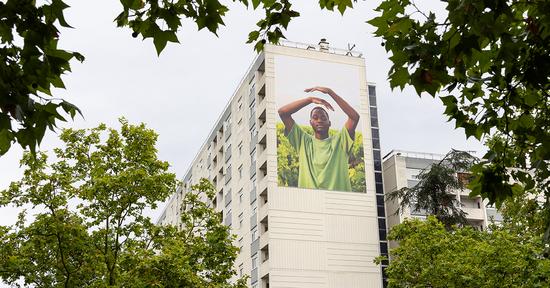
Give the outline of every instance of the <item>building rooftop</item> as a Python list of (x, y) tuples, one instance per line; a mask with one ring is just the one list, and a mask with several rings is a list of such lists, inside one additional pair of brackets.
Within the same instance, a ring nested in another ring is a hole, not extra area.
[(281, 40), (278, 45), (282, 46), (310, 50), (319, 51), (327, 53), (348, 56), (360, 58), (363, 58), (363, 53), (352, 49), (356, 48), (354, 44), (348, 44), (348, 49), (343, 49), (331, 47), (329, 46), (329, 42), (324, 38), (317, 44), (310, 44), (306, 43), (296, 42), (285, 40)]
[(420, 152), (401, 150), (394, 150), (396, 149), (392, 150), (383, 157), (383, 160), (387, 159), (395, 155), (400, 156), (412, 158), (428, 159), (435, 160), (441, 160), (446, 155), (434, 153)]

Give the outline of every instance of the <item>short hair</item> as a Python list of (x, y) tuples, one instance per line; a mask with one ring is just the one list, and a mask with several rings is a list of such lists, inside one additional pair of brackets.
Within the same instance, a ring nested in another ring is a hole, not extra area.
[(317, 106), (313, 108), (310, 113), (310, 118), (311, 120), (314, 111), (317, 110), (322, 110), (327, 116), (328, 119), (329, 117), (329, 116), (328, 112), (324, 108), (320, 106)]

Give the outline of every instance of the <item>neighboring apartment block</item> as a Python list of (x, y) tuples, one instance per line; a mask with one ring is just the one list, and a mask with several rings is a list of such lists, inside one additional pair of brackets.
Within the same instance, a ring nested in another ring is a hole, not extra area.
[[(383, 287), (382, 268), (372, 262), (376, 256), (387, 255), (386, 228), (382, 176), (382, 162), (380, 148), (375, 86), (367, 83), (365, 72), (365, 60), (358, 52), (334, 49), (322, 40), (318, 46), (288, 42), (284, 46), (267, 45), (251, 66), (184, 177), (184, 185), (173, 195), (159, 220), (162, 224), (178, 224), (180, 216), (180, 204), (186, 189), (203, 178), (210, 179), (217, 189), (217, 196), (211, 204), (223, 214), (224, 222), (237, 237), (235, 245), (241, 249), (235, 264), (239, 275), (250, 275), (249, 286), (257, 288), (300, 287)], [(320, 87), (308, 92), (303, 90), (317, 86), (330, 88), (346, 102), (347, 106)], [(327, 106), (319, 99), (327, 100), (334, 109)], [(317, 102), (324, 110), (313, 108)], [(282, 115), (292, 115), (292, 121)]]
[[(400, 189), (404, 187), (414, 187), (418, 182), (417, 175), (424, 169), (428, 168), (433, 164), (442, 160), (444, 155), (438, 154), (393, 150), (383, 157), (383, 167), (384, 189), (386, 193)], [(466, 189), (462, 191), (456, 191), (456, 198), (461, 205), (463, 210), (466, 214), (468, 224), (480, 230), (485, 230), (492, 220), (498, 222), (502, 220), (502, 216), (497, 211), (494, 207), (489, 207), (486, 202), (479, 196), (473, 198), (469, 196), (470, 191)], [(396, 201), (386, 201), (386, 208), (388, 227), (388, 231), (394, 226), (401, 223), (406, 218), (416, 217), (417, 218), (425, 218), (427, 212), (410, 209), (405, 209), (396, 215), (400, 202)], [(395, 244), (391, 242), (391, 247)]]

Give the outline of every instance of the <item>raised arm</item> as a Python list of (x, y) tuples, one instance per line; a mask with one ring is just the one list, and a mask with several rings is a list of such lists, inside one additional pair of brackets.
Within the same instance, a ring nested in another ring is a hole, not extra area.
[(326, 101), (322, 99), (314, 97), (308, 97), (306, 98), (300, 99), (292, 102), (281, 107), (278, 111), (280, 117), (285, 126), (285, 133), (289, 133), (295, 123), (294, 118), (293, 120), (292, 115), (306, 106), (313, 103), (322, 105), (326, 107), (327, 109), (334, 110), (332, 106)]
[(341, 97), (335, 93), (332, 89), (325, 87), (321, 87), (320, 86), (309, 88), (303, 91), (308, 92), (318, 91), (329, 95), (343, 111), (348, 117), (347, 122), (346, 120), (345, 126), (348, 132), (353, 140), (355, 135), (355, 130), (359, 122), (360, 116), (358, 112)]

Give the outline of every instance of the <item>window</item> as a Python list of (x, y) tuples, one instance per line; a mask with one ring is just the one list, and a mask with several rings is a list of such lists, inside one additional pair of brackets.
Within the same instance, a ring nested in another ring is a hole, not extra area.
[(253, 270), (258, 268), (258, 258), (257, 254), (253, 256), (252, 259), (252, 270)]
[(243, 175), (243, 169), (242, 164), (241, 164), (238, 169), (239, 177), (239, 179), (241, 179)]
[(251, 154), (251, 162), (255, 162), (256, 160), (256, 151), (253, 151)]
[(244, 198), (243, 193), (243, 189), (241, 188), (238, 193), (239, 203), (239, 204), (243, 202)]
[(238, 144), (238, 148), (239, 156), (241, 156), (243, 151), (243, 146), (242, 141)]
[(238, 121), (237, 126), (240, 127), (242, 123), (242, 119), (241, 117)]
[(258, 234), (257, 227), (255, 227), (251, 232), (251, 237), (252, 237), (251, 241), (253, 242), (254, 241), (258, 238)]
[(253, 98), (251, 101), (251, 103), (249, 109), (250, 117), (252, 118), (255, 114), (255, 102)]
[(229, 115), (226, 119), (226, 120), (223, 125), (223, 132), (224, 132), (226, 136), (225, 135), (225, 140), (227, 141), (231, 135), (231, 115)]
[(239, 267), (239, 277), (242, 277), (243, 276), (243, 272), (244, 268), (243, 269), (243, 264), (240, 264)]
[(226, 169), (226, 174), (225, 178), (226, 180), (226, 184), (231, 180), (232, 174), (231, 165), (228, 165)]
[(238, 217), (239, 221), (239, 228), (242, 228), (243, 227), (243, 223), (244, 219), (243, 213), (240, 213)]
[(257, 136), (258, 133), (256, 129), (256, 128), (255, 124), (250, 130), (251, 139), (252, 139), (256, 138), (254, 137)]
[(225, 154), (225, 159), (226, 163), (231, 159), (232, 153), (231, 144), (229, 144), (226, 149)]

